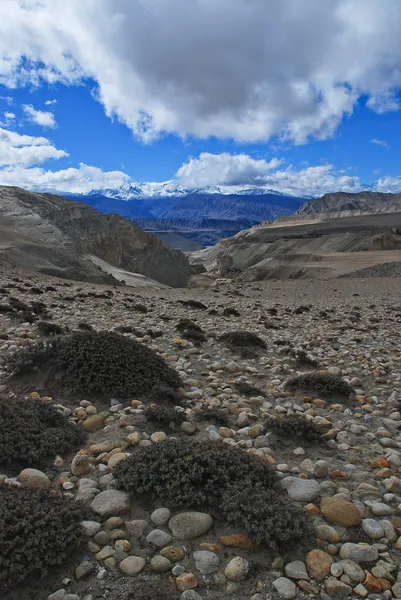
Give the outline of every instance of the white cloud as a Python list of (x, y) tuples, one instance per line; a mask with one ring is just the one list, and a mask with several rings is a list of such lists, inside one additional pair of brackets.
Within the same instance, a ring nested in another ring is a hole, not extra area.
[(51, 112), (45, 111), (37, 110), (31, 105), (23, 105), (23, 109), (29, 120), (41, 126), (46, 127), (52, 128), (56, 127), (56, 122), (54, 116)]
[(183, 186), (194, 188), (218, 185), (262, 185), (268, 172), (278, 167), (282, 161), (275, 158), (268, 162), (264, 160), (257, 160), (245, 154), (231, 155), (227, 153), (217, 154), (205, 153), (200, 154), (199, 158), (191, 158), (188, 163), (183, 164), (177, 172), (177, 176)]
[(68, 0), (1, 0), (0, 5), (0, 82), (11, 87), (42, 82), (76, 84), (89, 77), (97, 81), (97, 97), (110, 117), (116, 117), (144, 140), (150, 140), (164, 131), (186, 136), (234, 138), (239, 141), (260, 141), (278, 135), (298, 143), (304, 143), (310, 135), (320, 139), (333, 135), (343, 116), (351, 114), (358, 99), (366, 96), (368, 107), (379, 113), (400, 108), (396, 95), (401, 86), (401, 47), (399, 43), (400, 1), (356, 0), (258, 0), (142, 0)]
[(391, 193), (401, 193), (401, 176), (394, 177), (390, 176), (384, 176), (379, 178), (375, 186), (376, 191), (380, 192)]
[(5, 102), (9, 105), (11, 106), (13, 103), (14, 102), (12, 97), (8, 96), (0, 96), (0, 100), (4, 101)]
[(314, 166), (309, 166), (299, 170), (292, 166), (283, 169), (279, 169), (283, 162), (275, 158), (268, 162), (264, 160), (257, 160), (245, 154), (238, 155), (201, 153), (199, 157), (183, 164), (177, 172), (176, 176), (183, 186), (195, 188), (220, 185), (229, 186), (245, 185), (266, 187), (289, 194), (302, 196), (307, 195), (319, 196), (325, 193), (341, 191), (352, 192), (360, 192), (364, 187), (357, 176), (344, 175), (332, 165)]
[(4, 129), (0, 127), (0, 167), (12, 167), (17, 165), (21, 165), (25, 167), (41, 164), (50, 159), (57, 159), (68, 156), (66, 152), (55, 148), (47, 138), (24, 135)]
[(379, 146), (383, 147), (387, 149), (390, 149), (390, 145), (385, 141), (374, 138), (371, 140), (371, 144), (372, 143)]
[(57, 100), (55, 99), (51, 99), (53, 100), (49, 100), (45, 101), (45, 105), (53, 105), (57, 104)]
[(81, 163), (79, 168), (70, 168), (53, 172), (39, 167), (31, 168), (25, 168), (21, 166), (0, 169), (0, 185), (5, 185), (18, 186), (26, 189), (46, 191), (53, 191), (75, 193), (88, 193), (95, 189), (109, 189), (118, 188), (130, 181), (130, 177), (124, 173), (119, 171), (104, 172), (99, 168), (86, 165)]
[(3, 113), (3, 118), (0, 122), (0, 126), (6, 126), (4, 127), (13, 126), (16, 117), (15, 113), (7, 111)]

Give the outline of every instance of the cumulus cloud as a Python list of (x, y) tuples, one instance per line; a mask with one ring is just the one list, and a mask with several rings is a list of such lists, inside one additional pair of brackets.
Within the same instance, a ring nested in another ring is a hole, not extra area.
[(390, 176), (383, 176), (376, 181), (375, 187), (376, 191), (380, 192), (391, 193), (401, 193), (401, 176), (394, 177)]
[(52, 128), (56, 127), (56, 123), (54, 115), (50, 112), (46, 111), (37, 110), (31, 105), (23, 105), (23, 110), (25, 114), (26, 114), (30, 121), (42, 126)]
[(109, 189), (118, 188), (130, 181), (130, 177), (125, 173), (118, 171), (104, 172), (99, 168), (91, 166), (81, 163), (79, 168), (70, 168), (53, 172), (39, 167), (29, 168), (19, 166), (0, 169), (0, 185), (9, 185), (22, 187), (27, 189), (45, 191), (55, 191), (69, 193), (88, 193), (95, 189)]
[(358, 99), (367, 97), (367, 107), (379, 113), (400, 109), (396, 94), (401, 86), (401, 46), (399, 42), (400, 0), (386, 0), (385, 6), (376, 0), (265, 0), (164, 0), (57, 0), (2, 0), (0, 4), (0, 82), (10, 87), (28, 84), (38, 85), (42, 82), (76, 84), (89, 77), (97, 83), (96, 97), (104, 106), (106, 113), (126, 124), (138, 136), (147, 141), (167, 131), (185, 136), (233, 138), (241, 142), (266, 140), (275, 135), (303, 144), (311, 136), (321, 139), (331, 136), (344, 116), (351, 114)]
[(7, 126), (5, 127), (11, 126), (15, 123), (16, 114), (12, 112), (7, 111), (3, 113), (3, 117), (0, 121), (0, 126)]
[(50, 106), (48, 105), (53, 105), (57, 104), (57, 100), (55, 99), (51, 99), (53, 100), (49, 100), (45, 101), (45, 105)]
[(245, 154), (231, 155), (229, 153), (213, 154), (204, 152), (200, 154), (199, 158), (191, 158), (188, 163), (183, 164), (177, 172), (177, 176), (183, 186), (193, 188), (221, 185), (235, 186), (236, 185), (248, 185), (253, 186), (263, 184), (267, 173), (281, 164), (282, 160), (274, 158), (268, 162), (264, 160), (257, 160)]
[(69, 155), (64, 151), (57, 149), (47, 138), (24, 135), (15, 132), (0, 128), (0, 167), (28, 166), (41, 164), (50, 159), (58, 159)]
[(193, 159), (181, 166), (176, 175), (183, 187), (200, 188), (219, 185), (226, 186), (232, 186), (235, 193), (235, 186), (258, 186), (273, 189), (284, 193), (303, 196), (307, 195), (318, 196), (325, 193), (338, 191), (355, 192), (361, 191), (363, 187), (358, 177), (345, 175), (336, 170), (333, 165), (311, 166), (298, 170), (292, 166), (281, 168), (283, 161), (275, 158), (268, 162), (264, 160), (257, 160), (245, 154), (240, 155), (201, 153), (199, 158)]

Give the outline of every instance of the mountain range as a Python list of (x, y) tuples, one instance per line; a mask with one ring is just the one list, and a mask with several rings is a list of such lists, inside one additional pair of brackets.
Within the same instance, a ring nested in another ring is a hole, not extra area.
[(185, 248), (185, 238), (202, 245), (211, 245), (223, 238), (231, 236), (262, 221), (273, 220), (280, 216), (292, 215), (307, 199), (288, 195), (263, 187), (219, 186), (200, 189), (187, 189), (172, 181), (161, 183), (128, 184), (116, 189), (97, 190), (87, 194), (63, 194), (68, 198), (86, 203), (102, 213), (116, 213), (136, 223), (146, 230), (155, 232), (164, 240), (166, 232), (175, 232), (175, 238), (171, 243), (184, 250), (191, 250), (192, 247)]

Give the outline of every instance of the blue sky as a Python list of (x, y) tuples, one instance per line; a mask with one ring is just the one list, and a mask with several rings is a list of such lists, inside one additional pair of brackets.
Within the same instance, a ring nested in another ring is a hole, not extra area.
[(221, 0), (218, 7), (207, 0), (194, 0), (190, 10), (183, 0), (104, 0), (70, 1), (67, 11), (60, 0), (4, 0), (0, 5), (0, 183), (30, 188), (82, 192), (138, 182), (174, 180), (186, 187), (260, 185), (299, 195), (319, 195), (328, 191), (360, 191), (367, 184), (381, 191), (401, 191), (401, 101), (401, 48), (392, 38), (401, 9), (398, 0), (358, 0), (338, 0), (332, 3), (304, 0), (302, 12), (295, 0), (271, 0), (268, 13), (262, 0)]

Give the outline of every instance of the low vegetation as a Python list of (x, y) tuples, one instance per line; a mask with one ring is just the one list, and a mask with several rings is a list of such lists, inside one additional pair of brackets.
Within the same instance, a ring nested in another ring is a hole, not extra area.
[(85, 443), (86, 437), (84, 430), (72, 423), (52, 406), (37, 400), (10, 398), (12, 399), (0, 399), (0, 464), (10, 464), (18, 462), (29, 464), (36, 464), (53, 457), (57, 454), (64, 454), (78, 448)]
[(270, 548), (280, 547), (289, 541), (293, 543), (309, 536), (310, 528), (306, 513), (295, 507), (283, 502), (273, 488), (276, 481), (275, 473), (259, 458), (248, 454), (237, 448), (206, 442), (172, 439), (162, 443), (139, 449), (128, 459), (118, 463), (113, 472), (119, 487), (136, 495), (153, 494), (166, 506), (185, 508), (207, 508), (216, 514), (223, 520), (240, 528), (254, 538), (265, 542)]
[(293, 438), (302, 438), (308, 441), (313, 442), (322, 440), (325, 431), (323, 427), (310, 420), (298, 415), (285, 415), (275, 418), (271, 418), (266, 421), (265, 428), (268, 431), (272, 431), (278, 435), (281, 436)]
[(261, 350), (265, 350), (267, 346), (263, 339), (253, 332), (239, 330), (237, 331), (232, 331), (224, 334), (220, 337), (220, 341), (225, 345), (233, 352), (240, 354), (244, 358), (252, 358), (257, 357)]
[(297, 389), (309, 392), (315, 392), (328, 397), (335, 396), (347, 398), (354, 393), (353, 387), (339, 376), (328, 374), (330, 373), (312, 372), (294, 377), (288, 380), (285, 385), (286, 389)]
[(83, 540), (83, 535), (81, 525), (83, 514), (78, 504), (67, 500), (60, 495), (42, 490), (33, 490), (7, 485), (0, 485), (0, 586), (3, 590), (8, 589), (14, 590), (19, 584), (32, 583), (49, 573), (51, 569), (62, 564), (70, 552), (76, 549)]

